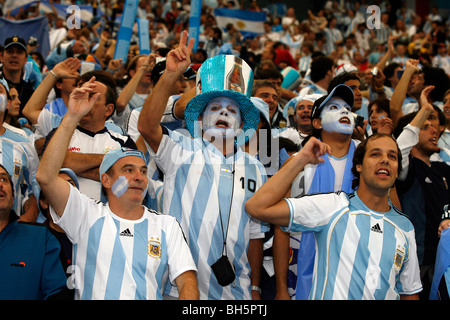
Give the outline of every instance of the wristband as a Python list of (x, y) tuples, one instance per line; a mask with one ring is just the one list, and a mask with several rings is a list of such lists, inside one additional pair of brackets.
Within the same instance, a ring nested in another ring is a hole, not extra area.
[(251, 286), (251, 290), (253, 291), (257, 291), (260, 295), (261, 293), (262, 292), (260, 287), (256, 286)]
[[(446, 219), (450, 219), (450, 213), (449, 206), (450, 205), (446, 204), (443, 209), (444, 213), (442, 215), (442, 220)], [(445, 183), (445, 178), (444, 181)]]
[(49, 73), (50, 73), (54, 76), (57, 81), (58, 79), (58, 75), (57, 77), (56, 72), (55, 74), (53, 70), (50, 70)]

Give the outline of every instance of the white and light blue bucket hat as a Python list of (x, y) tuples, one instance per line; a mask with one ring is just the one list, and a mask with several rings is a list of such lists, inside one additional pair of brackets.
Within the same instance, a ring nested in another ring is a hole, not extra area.
[(196, 96), (190, 100), (185, 109), (185, 120), (187, 128), (193, 138), (198, 138), (202, 136), (200, 124), (198, 119), (211, 99), (218, 97), (227, 97), (233, 99), (238, 105), (240, 109), (243, 121), (243, 127), (237, 138), (237, 145), (242, 145), (250, 138), (246, 131), (252, 129), (256, 131), (260, 118), (259, 112), (250, 99), (253, 86), (254, 75), (252, 70), (248, 64), (243, 60), (233, 55), (219, 55), (210, 58), (203, 62), (197, 73), (196, 82)]

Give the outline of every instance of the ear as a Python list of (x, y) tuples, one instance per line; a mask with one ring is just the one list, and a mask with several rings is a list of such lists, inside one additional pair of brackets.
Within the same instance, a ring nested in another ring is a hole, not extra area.
[(114, 113), (114, 104), (110, 103), (111, 104), (106, 105), (107, 109), (105, 114), (106, 118), (107, 118)]
[(47, 201), (40, 199), (39, 201), (39, 205), (44, 209), (48, 209), (49, 207), (49, 203), (48, 205)]
[(356, 167), (356, 171), (360, 173), (362, 170), (362, 165), (361, 164), (357, 164)]
[(107, 173), (103, 173), (101, 177), (101, 182), (104, 188), (109, 189), (112, 187), (112, 183), (113, 183), (111, 178)]
[(321, 119), (320, 118), (316, 118), (312, 120), (312, 124), (315, 129), (322, 129)]
[(62, 85), (62, 82), (56, 82), (55, 86), (56, 86), (57, 89), (61, 89)]

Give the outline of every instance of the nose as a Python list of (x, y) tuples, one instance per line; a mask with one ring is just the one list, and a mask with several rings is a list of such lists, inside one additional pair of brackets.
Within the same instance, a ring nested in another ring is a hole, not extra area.
[(341, 113), (344, 114), (349, 114), (350, 111), (346, 108), (344, 107), (341, 108)]
[(220, 115), (228, 116), (226, 115), (228, 115), (228, 111), (227, 108), (223, 107), (220, 111)]

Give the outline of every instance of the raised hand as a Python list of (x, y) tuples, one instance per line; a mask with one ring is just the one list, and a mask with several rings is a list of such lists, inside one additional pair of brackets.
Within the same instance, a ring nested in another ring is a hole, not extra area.
[(410, 59), (406, 61), (405, 65), (405, 69), (411, 69), (415, 72), (419, 72), (420, 70), (419, 66), (418, 68), (419, 60), (417, 59)]
[(327, 153), (331, 154), (331, 149), (328, 145), (313, 137), (312, 136), (299, 152), (297, 156), (304, 158), (307, 162), (312, 164), (316, 164), (324, 162), (324, 159), (321, 157)]
[(94, 93), (94, 89), (98, 86), (95, 82), (95, 77), (92, 77), (88, 82), (84, 83), (81, 87), (74, 89), (70, 95), (68, 107), (67, 115), (80, 119), (90, 111), (101, 94), (99, 93)]
[(191, 38), (186, 48), (187, 39), (188, 35), (186, 30), (184, 30), (180, 38), (180, 41), (178, 47), (172, 50), (167, 54), (166, 59), (166, 71), (173, 72), (184, 72), (189, 66), (191, 62), (190, 56), (195, 42), (195, 40)]
[(422, 90), (419, 100), (421, 108), (426, 108), (431, 110), (429, 111), (433, 111), (433, 108), (430, 102), (429, 97), (430, 92), (434, 89), (435, 86), (431, 85), (426, 87)]
[(383, 117), (385, 118), (380, 119), (378, 128), (377, 132), (380, 133), (392, 134), (394, 128), (392, 119), (388, 117)]
[(59, 78), (67, 79), (72, 78), (77, 78), (79, 75), (78, 71), (81, 65), (80, 60), (76, 58), (71, 57), (57, 64), (52, 70), (56, 75)]
[(146, 58), (145, 63), (140, 66), (140, 68), (142, 68), (145, 74), (146, 73), (151, 72), (156, 63), (156, 58), (160, 56), (154, 53), (150, 53)]

